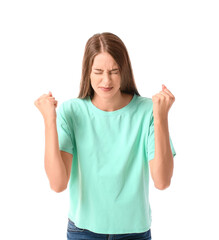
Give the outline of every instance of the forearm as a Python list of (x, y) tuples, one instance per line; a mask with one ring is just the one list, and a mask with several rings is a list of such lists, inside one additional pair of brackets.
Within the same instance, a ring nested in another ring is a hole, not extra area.
[(66, 182), (67, 184), (67, 173), (66, 168), (63, 161), (60, 153), (58, 139), (58, 135), (56, 125), (56, 121), (52, 121), (50, 122), (45, 122), (45, 170), (49, 180), (51, 189), (52, 189), (57, 192), (58, 192), (62, 191), (65, 187)]
[(154, 119), (154, 124), (155, 144), (155, 154), (154, 158), (155, 160), (154, 166), (155, 164), (154, 172), (154, 176), (156, 185), (163, 189), (170, 185), (172, 174), (173, 176), (173, 157), (170, 144), (169, 137), (168, 123), (168, 119), (162, 121), (157, 119)]

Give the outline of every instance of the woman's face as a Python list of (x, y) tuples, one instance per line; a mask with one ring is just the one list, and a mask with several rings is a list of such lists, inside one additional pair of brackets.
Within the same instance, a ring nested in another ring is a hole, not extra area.
[[(93, 87), (94, 91), (94, 95), (96, 94), (101, 97), (106, 98), (110, 98), (115, 95), (115, 94), (120, 93), (120, 84), (121, 78), (118, 65), (110, 54), (106, 52), (103, 52), (94, 57), (94, 61), (92, 66), (92, 70), (90, 75), (91, 83), (92, 88)], [(102, 88), (111, 88), (111, 90), (105, 90)]]

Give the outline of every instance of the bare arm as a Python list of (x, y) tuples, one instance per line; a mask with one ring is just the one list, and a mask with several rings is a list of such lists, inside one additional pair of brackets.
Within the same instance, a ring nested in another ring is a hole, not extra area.
[(56, 124), (56, 120), (51, 121), (45, 122), (45, 163), (44, 161), (45, 170), (49, 180), (51, 189), (55, 191), (56, 192), (60, 192), (64, 190), (67, 186), (68, 178), (67, 170), (61, 156), (60, 150), (59, 149), (58, 136)]
[(173, 161), (173, 157), (170, 144), (169, 137), (168, 125), (168, 121), (166, 118), (166, 120), (161, 122), (161, 121), (155, 119), (154, 122), (155, 145), (155, 155), (154, 159), (149, 162), (151, 171), (151, 175), (155, 185), (158, 189), (162, 190), (168, 187), (170, 184), (173, 173), (173, 169), (174, 165)]

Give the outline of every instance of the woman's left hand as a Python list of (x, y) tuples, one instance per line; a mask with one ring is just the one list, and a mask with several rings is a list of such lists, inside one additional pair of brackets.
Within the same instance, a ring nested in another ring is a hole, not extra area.
[(164, 120), (168, 120), (168, 112), (172, 105), (175, 100), (175, 98), (173, 94), (167, 89), (165, 85), (162, 85), (162, 91), (159, 92), (159, 93), (152, 96), (153, 106), (153, 111), (154, 119), (162, 121)]

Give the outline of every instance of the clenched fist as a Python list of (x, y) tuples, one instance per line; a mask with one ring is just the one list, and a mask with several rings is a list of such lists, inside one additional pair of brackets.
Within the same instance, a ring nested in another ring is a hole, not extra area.
[(154, 119), (161, 121), (169, 119), (168, 118), (168, 112), (172, 105), (175, 100), (175, 98), (173, 94), (167, 89), (165, 85), (162, 85), (162, 91), (159, 92), (159, 93), (152, 96), (153, 106), (153, 111)]
[(51, 92), (47, 93), (49, 94), (44, 94), (38, 98), (38, 99), (34, 101), (35, 106), (37, 107), (43, 116), (45, 122), (46, 121), (52, 121), (56, 120), (56, 110), (55, 110), (57, 106), (58, 102), (59, 101), (55, 100), (55, 97), (53, 97)]

